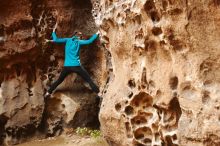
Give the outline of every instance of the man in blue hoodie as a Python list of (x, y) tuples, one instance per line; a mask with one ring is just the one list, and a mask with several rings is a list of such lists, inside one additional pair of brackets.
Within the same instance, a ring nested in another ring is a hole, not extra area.
[(55, 32), (55, 29), (54, 29), (52, 34), (52, 38), (53, 38), (52, 42), (59, 43), (65, 43), (65, 54), (64, 67), (60, 74), (59, 78), (51, 85), (49, 89), (46, 93), (45, 95), (46, 97), (51, 95), (58, 85), (62, 83), (66, 77), (68, 75), (72, 73), (76, 73), (82, 77), (85, 81), (89, 83), (90, 86), (95, 93), (99, 93), (99, 89), (95, 83), (93, 82), (88, 73), (81, 64), (80, 61), (80, 48), (82, 45), (86, 45), (90, 44), (96, 40), (99, 34), (99, 32), (98, 32), (91, 37), (90, 39), (86, 40), (81, 40), (80, 37), (83, 34), (80, 32), (75, 32), (74, 36), (71, 38), (58, 38)]

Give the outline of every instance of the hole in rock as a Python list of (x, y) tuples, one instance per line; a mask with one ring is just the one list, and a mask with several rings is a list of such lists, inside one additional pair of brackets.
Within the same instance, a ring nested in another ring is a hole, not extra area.
[(164, 10), (166, 10), (168, 6), (168, 2), (166, 0), (162, 0), (162, 5)]
[(178, 95), (178, 93), (177, 92), (173, 92), (172, 97), (177, 97)]
[(121, 109), (121, 104), (119, 103), (118, 102), (115, 106), (116, 111), (120, 111)]
[(131, 127), (129, 122), (126, 122), (125, 125), (127, 132), (130, 132), (131, 131)]
[(210, 95), (209, 91), (203, 91), (202, 94), (202, 100), (203, 104), (208, 104), (208, 103), (210, 100), (210, 96), (208, 95)]
[(145, 138), (151, 139), (152, 137), (152, 132), (150, 128), (148, 127), (140, 127), (142, 128), (137, 128), (139, 129), (135, 130), (134, 134), (135, 138), (139, 140)]
[(149, 121), (146, 119), (151, 119), (153, 115), (152, 113), (139, 112), (137, 117), (136, 115), (135, 117), (131, 119), (131, 122), (134, 126), (136, 124), (137, 125), (141, 124), (145, 124)]
[(171, 90), (177, 89), (178, 83), (178, 79), (175, 75), (175, 77), (170, 78), (169, 84), (171, 89), (173, 89)]
[(181, 116), (182, 112), (179, 102), (177, 97), (174, 97), (170, 102), (170, 106), (169, 104), (170, 107), (169, 107), (175, 114), (177, 122), (176, 120), (176, 122), (177, 124)]
[(151, 80), (149, 82), (150, 87), (155, 87), (155, 82)]
[(147, 77), (146, 72), (146, 68), (144, 66), (142, 73), (141, 80), (143, 89), (147, 84), (147, 79), (146, 75)]
[(163, 40), (161, 41), (160, 42), (161, 47), (162, 46), (166, 44), (167, 43)]
[(211, 80), (207, 80), (205, 81), (204, 81), (203, 85), (206, 86), (210, 85), (212, 82)]
[(141, 86), (139, 84), (138, 86), (138, 90), (140, 91), (141, 90)]
[(162, 93), (161, 90), (157, 90), (156, 95), (157, 96), (161, 96)]
[(155, 5), (153, 0), (149, 0), (145, 3), (144, 8), (146, 12), (147, 12), (155, 8)]
[(172, 136), (173, 140), (177, 140), (177, 135), (175, 134)]
[(131, 105), (136, 107), (143, 106), (152, 106), (153, 100), (153, 98), (148, 94), (144, 92), (140, 92), (139, 94), (135, 95), (131, 101)]
[(151, 139), (146, 138), (143, 140), (143, 144), (144, 143), (148, 145), (150, 145), (152, 141)]
[(145, 51), (152, 52), (156, 52), (157, 47), (157, 43), (153, 40), (145, 40), (144, 45), (145, 43)]
[(47, 76), (45, 75), (41, 75), (41, 77), (40, 77), (42, 81), (46, 80), (47, 78)]
[(135, 16), (135, 18), (133, 20), (133, 22), (138, 22), (136, 23), (140, 25), (141, 23), (141, 15), (139, 15)]
[(170, 40), (170, 44), (172, 45), (174, 50), (177, 51), (181, 51), (184, 47), (183, 41), (182, 43), (181, 41), (176, 39), (177, 40), (172, 39), (174, 40)]
[(129, 97), (130, 99), (133, 95), (133, 92), (129, 92), (128, 98)]
[(167, 145), (172, 146), (173, 146), (173, 143), (171, 138), (168, 134), (165, 138)]
[(159, 27), (155, 27), (152, 29), (152, 33), (157, 36), (158, 35), (162, 34), (162, 29)]
[(152, 21), (155, 22), (156, 22), (160, 21), (160, 17), (158, 12), (156, 11), (152, 11), (151, 13), (150, 11), (150, 16)]
[(135, 88), (136, 87), (135, 80), (134, 79), (130, 79), (128, 82), (128, 86), (131, 88)]
[(136, 133), (138, 134), (135, 134), (135, 138), (139, 140), (143, 138), (144, 138), (144, 134), (140, 133), (141, 134)]
[(127, 115), (131, 115), (135, 112), (134, 111), (133, 107), (129, 106), (128, 106), (126, 107), (125, 108), (125, 112)]
[(146, 146), (144, 144), (138, 143), (136, 144), (134, 145), (136, 146)]

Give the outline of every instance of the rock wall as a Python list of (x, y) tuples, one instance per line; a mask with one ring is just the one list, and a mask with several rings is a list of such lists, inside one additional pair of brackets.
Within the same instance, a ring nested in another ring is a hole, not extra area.
[(98, 14), (96, 17), (96, 22), (100, 27), (103, 42), (110, 53), (112, 75), (110, 79), (103, 95), (103, 101), (99, 117), (102, 131), (111, 145), (116, 146), (212, 146), (220, 146), (220, 74), (220, 47), (219, 43), (220, 35), (220, 2), (217, 0), (144, 0), (101, 0)]
[(101, 33), (101, 39), (103, 46), (97, 42), (92, 45), (82, 48), (81, 56), (83, 64), (101, 88), (103, 99), (99, 116), (102, 131), (109, 143), (113, 146), (220, 146), (220, 52), (219, 46), (220, 18), (220, 2), (216, 0), (130, 0), (64, 0), (23, 0), (17, 1), (9, 0), (5, 1), (0, 0), (0, 139), (0, 145), (4, 144), (9, 145), (15, 144), (34, 135), (44, 135), (51, 136), (61, 134), (63, 127), (92, 126), (99, 126), (97, 117), (98, 108), (95, 104), (94, 96), (86, 84), (74, 74), (68, 77), (63, 84), (59, 86), (52, 98), (44, 100), (43, 93), (58, 76), (63, 64), (63, 46), (46, 42), (50, 37), (53, 28), (58, 24), (57, 35), (63, 37), (70, 37), (76, 29), (80, 30), (88, 37), (99, 29)]
[[(92, 14), (92, 3), (88, 0), (57, 0), (22, 0), (18, 1), (10, 0), (4, 1), (0, 0), (0, 5), (0, 95), (0, 145), (4, 143), (10, 145), (15, 144), (34, 135), (39, 135), (43, 134), (49, 136), (61, 134), (63, 127), (69, 127), (86, 126), (99, 127), (98, 116), (98, 108), (95, 104), (95, 96), (91, 91), (88, 86), (82, 79), (74, 74), (68, 77), (58, 88), (52, 98), (44, 100), (43, 95), (48, 86), (58, 77), (63, 65), (64, 45), (60, 44), (47, 43), (45, 39), (51, 39), (52, 30), (58, 23), (57, 35), (60, 37), (71, 37), (76, 29), (82, 31), (84, 35), (85, 40), (98, 30), (97, 29)], [(97, 84), (101, 86), (103, 81), (107, 78), (105, 59), (105, 50), (101, 47), (97, 40), (94, 44), (82, 48), (81, 55), (81, 59), (82, 63)]]

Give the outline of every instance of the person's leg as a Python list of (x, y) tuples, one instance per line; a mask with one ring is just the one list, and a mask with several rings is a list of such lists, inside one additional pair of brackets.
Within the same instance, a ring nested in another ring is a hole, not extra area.
[(77, 74), (79, 74), (85, 81), (89, 83), (90, 86), (95, 93), (99, 93), (99, 89), (97, 85), (93, 82), (88, 73), (83, 67), (84, 66), (79, 66), (77, 70)]
[(55, 90), (57, 86), (63, 82), (65, 78), (70, 72), (68, 68), (64, 67), (60, 74), (59, 78), (51, 85), (48, 91), (49, 94), (50, 92), (50, 95), (53, 91), (54, 90)]

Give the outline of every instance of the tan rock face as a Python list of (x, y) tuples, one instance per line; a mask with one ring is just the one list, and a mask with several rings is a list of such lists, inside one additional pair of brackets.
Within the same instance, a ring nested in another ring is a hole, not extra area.
[(110, 51), (112, 67), (113, 72), (105, 92), (100, 114), (100, 118), (102, 130), (107, 139), (112, 145), (121, 146), (133, 145), (136, 146), (160, 146), (165, 145), (170, 146), (174, 145), (189, 146), (201, 146), (220, 145), (220, 113), (219, 109), (220, 101), (220, 48), (219, 43), (220, 27), (219, 2), (215, 0), (199, 1), (201, 0), (182, 0), (178, 1), (172, 0), (128, 0), (120, 1), (100, 0), (100, 11), (96, 18), (96, 23), (100, 25), (102, 35), (102, 39), (105, 43), (105, 47)]

